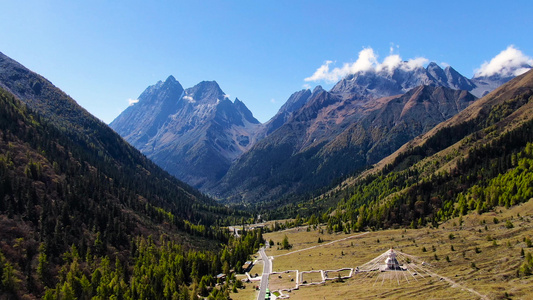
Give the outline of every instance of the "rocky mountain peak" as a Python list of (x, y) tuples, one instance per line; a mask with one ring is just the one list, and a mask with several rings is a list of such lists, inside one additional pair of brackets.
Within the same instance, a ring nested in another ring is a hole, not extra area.
[(190, 102), (196, 103), (211, 104), (216, 104), (217, 102), (225, 99), (226, 95), (221, 89), (216, 81), (203, 81), (193, 87), (186, 90), (185, 92), (186, 96), (184, 98)]
[(260, 124), (260, 122), (254, 117), (252, 112), (248, 109), (244, 103), (237, 98), (236, 98), (234, 102), (234, 105), (236, 108), (242, 115), (247, 121), (253, 124)]
[(177, 82), (177, 81), (173, 75), (169, 75), (165, 81), (165, 83), (170, 83)]
[(447, 77), (445, 72), (439, 65), (434, 62), (431, 62), (427, 67), (426, 69), (429, 75), (433, 78), (440, 83), (444, 83), (447, 82)]
[(255, 134), (261, 125), (242, 101), (236, 98), (233, 103), (221, 89), (216, 81), (203, 81), (185, 91), (173, 76), (169, 76), (164, 82), (160, 82), (148, 88), (139, 98), (139, 103), (129, 107), (109, 125), (130, 143), (174, 176), (192, 185), (198, 187), (215, 182), (227, 171), (231, 162), (255, 142)]
[[(290, 113), (302, 107), (307, 101), (311, 95), (312, 94), (310, 90), (309, 89), (306, 89), (299, 91), (292, 94), (286, 102), (280, 109), (280, 112), (289, 113)], [(314, 89), (314, 91), (317, 91), (322, 88), (319, 86)]]
[(325, 90), (323, 88), (321, 85), (319, 85), (315, 87), (312, 92), (314, 94)]
[(171, 75), (164, 81), (159, 81), (154, 85), (148, 87), (139, 97), (139, 101), (138, 105), (158, 105), (158, 103), (171, 102), (177, 103), (182, 94), (184, 90), (181, 84)]

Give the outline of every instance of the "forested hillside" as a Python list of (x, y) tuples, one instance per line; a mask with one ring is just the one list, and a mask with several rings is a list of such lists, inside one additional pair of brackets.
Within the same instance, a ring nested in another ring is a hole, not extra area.
[[(110, 299), (163, 299), (198, 293), (207, 295), (209, 287), (216, 282), (213, 276), (228, 269), (239, 268), (258, 247), (261, 241), (261, 232), (253, 232), (236, 239), (230, 236), (220, 225), (239, 222), (248, 215), (224, 207), (167, 174), (122, 140), (117, 134), (83, 110), (70, 98), (39, 76), (24, 69), (20, 69), (9, 77), (4, 72), (1, 77), (12, 80), (11, 90), (16, 88), (19, 95), (27, 96), (29, 107), (22, 103), (11, 93), (0, 88), (0, 200), (0, 294), (7, 299), (27, 298), (64, 299)], [(29, 92), (23, 89), (34, 79), (41, 83), (41, 87)]]
[[(359, 178), (351, 179), (320, 197), (305, 201), (297, 205), (288, 205), (277, 211), (281, 215), (306, 215), (317, 221), (328, 222), (331, 230), (362, 230), (367, 227), (376, 229), (400, 226), (417, 226), (431, 223), (436, 226), (442, 221), (474, 210), (480, 212), (488, 211), (498, 205), (509, 206), (530, 200), (533, 194), (533, 72), (530, 71), (506, 84), (473, 104), (453, 118), (441, 124), (426, 134), (405, 145), (393, 155), (377, 165), (374, 170)], [(312, 216), (317, 209), (325, 214)], [(329, 207), (333, 203), (337, 203), (336, 207)]]
[(166, 176), (156, 177), (140, 166), (119, 165), (111, 160), (102, 159), (98, 152), (65, 135), (22, 104), (6, 91), (0, 90), (0, 198), (0, 259), (1, 291), (8, 299), (26, 296), (32, 298), (58, 296), (62, 299), (89, 299), (95, 295), (99, 299), (107, 299), (114, 295), (119, 298), (138, 298), (169, 299), (175, 294), (189, 294), (189, 284), (192, 290), (214, 284), (214, 275), (241, 265), (261, 243), (261, 234), (254, 232), (235, 240), (217, 226), (223, 222), (236, 222), (236, 217), (231, 218), (227, 210), (216, 205), (209, 200), (183, 190), (176, 180)]

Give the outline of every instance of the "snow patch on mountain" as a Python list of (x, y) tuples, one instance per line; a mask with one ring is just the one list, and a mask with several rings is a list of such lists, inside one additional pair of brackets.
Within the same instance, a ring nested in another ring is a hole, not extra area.
[(185, 100), (190, 103), (194, 103), (196, 102), (192, 97), (187, 95), (188, 96), (184, 96), (182, 97), (184, 101)]

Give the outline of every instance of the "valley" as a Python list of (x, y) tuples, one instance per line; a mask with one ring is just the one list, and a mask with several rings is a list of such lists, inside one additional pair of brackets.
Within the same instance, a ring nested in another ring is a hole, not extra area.
[[(294, 299), (373, 299), (377, 298), (496, 299), (530, 299), (533, 280), (533, 70), (533, 61), (511, 45), (494, 58), (499, 69), (486, 62), (469, 79), (447, 64), (417, 58), (404, 61), (393, 52), (380, 63), (371, 48), (364, 48), (355, 64), (329, 70), (330, 60), (305, 81), (328, 74), (334, 79), (329, 90), (307, 85), (292, 94), (271, 119), (261, 124), (243, 102), (226, 94), (215, 80), (201, 81), (186, 89), (172, 75), (149, 86), (108, 126), (50, 81), (0, 52), (0, 299), (166, 299), (170, 300), (287, 298)], [(510, 55), (519, 60), (505, 60)]]

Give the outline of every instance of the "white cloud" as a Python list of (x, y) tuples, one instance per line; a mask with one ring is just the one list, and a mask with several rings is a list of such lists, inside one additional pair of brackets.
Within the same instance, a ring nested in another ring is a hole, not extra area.
[(273, 98), (269, 101), (272, 103), (276, 103), (277, 101)]
[(387, 70), (390, 74), (391, 73), (402, 63), (401, 57), (399, 55), (395, 55), (391, 54), (384, 59), (383, 63), (379, 64), (376, 68), (378, 72), (383, 70)]
[(305, 78), (305, 81), (317, 81), (321, 80), (330, 81), (334, 81), (334, 75), (331, 74), (329, 70), (329, 65), (334, 62), (330, 61), (326, 61), (322, 66), (317, 69), (313, 75), (307, 78)]
[(392, 73), (395, 69), (400, 68), (407, 71), (412, 70), (418, 67), (421, 67), (429, 61), (426, 58), (420, 57), (403, 61), (399, 54), (394, 54), (394, 44), (390, 48), (390, 54), (380, 63), (378, 60), (378, 56), (371, 47), (360, 50), (358, 58), (354, 63), (344, 63), (342, 67), (334, 68), (330, 70), (330, 66), (334, 62), (329, 60), (317, 69), (313, 75), (304, 79), (305, 82), (324, 81), (330, 83), (336, 82), (348, 75), (357, 73), (358, 72), (366, 72), (370, 71), (379, 72), (387, 72)]
[(133, 106), (135, 104), (139, 102), (139, 100), (137, 99), (128, 99), (128, 102), (129, 106)]
[(428, 63), (430, 61), (426, 58), (422, 57), (416, 57), (418, 58), (410, 59), (404, 63), (403, 61), (401, 66), (400, 66), (402, 69), (410, 71), (424, 66), (424, 64)]
[(497, 74), (504, 76), (517, 76), (523, 74), (531, 68), (525, 67), (525, 65), (533, 66), (533, 58), (529, 57), (524, 54), (513, 45), (509, 45), (507, 49), (501, 52), (493, 58), (488, 62), (485, 61), (480, 67), (481, 68), (475, 70), (475, 77), (487, 76), (491, 76)]
[(302, 87), (302, 88), (307, 89), (311, 89), (311, 85), (306, 83), (307, 84), (303, 84)]

